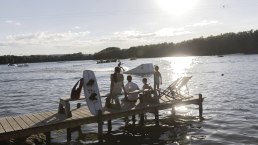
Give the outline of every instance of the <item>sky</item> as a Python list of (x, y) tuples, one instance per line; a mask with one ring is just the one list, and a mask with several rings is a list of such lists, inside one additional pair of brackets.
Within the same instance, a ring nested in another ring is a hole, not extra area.
[(204, 37), (230, 32), (236, 32), (254, 30), (258, 29), (258, 21), (257, 17), (258, 11), (258, 0), (44, 0), (40, 1), (32, 0), (0, 0), (0, 55), (17, 55), (60, 54), (68, 54), (81, 52), (85, 54), (93, 54), (108, 47), (118, 47), (122, 49), (127, 49), (133, 46), (171, 42), (175, 43), (195, 38)]

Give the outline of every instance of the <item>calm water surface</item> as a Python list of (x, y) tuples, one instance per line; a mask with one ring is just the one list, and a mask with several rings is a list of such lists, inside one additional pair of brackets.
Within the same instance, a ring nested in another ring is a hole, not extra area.
[[(177, 108), (177, 113), (182, 116), (193, 117), (187, 122), (185, 140), (180, 144), (258, 144), (258, 96), (258, 55), (228, 55), (223, 57), (212, 56), (198, 57), (172, 57), (149, 59), (139, 59), (132, 61), (128, 60), (121, 60), (125, 69), (131, 69), (143, 63), (148, 63), (152, 62), (155, 65), (159, 65), (163, 80), (162, 88), (166, 88), (172, 81), (181, 76), (193, 76), (188, 85), (191, 94), (196, 95), (201, 92), (205, 98), (204, 103), (204, 116), (205, 120), (200, 121), (195, 116), (199, 115), (197, 106), (185, 106)], [(69, 96), (71, 89), (78, 79), (82, 77), (82, 71), (89, 69), (94, 71), (97, 78), (99, 87), (102, 95), (108, 93), (109, 87), (110, 75), (117, 63), (102, 64), (98, 64), (94, 61), (77, 61), (75, 62), (63, 62), (39, 63), (29, 64), (29, 67), (9, 67), (5, 65), (0, 65), (0, 98), (1, 102), (0, 109), (0, 117), (6, 116), (53, 110), (57, 110), (58, 106), (59, 97), (64, 96)], [(170, 135), (172, 131), (167, 130), (156, 136), (158, 138), (156, 142), (148, 141), (148, 138), (143, 138), (139, 144), (172, 144), (174, 138)], [(54, 137), (53, 141), (59, 144), (81, 144), (95, 142), (75, 139), (70, 143), (66, 143), (65, 138), (65, 132), (53, 132)], [(149, 82), (153, 85), (153, 75), (143, 76), (132, 75), (135, 82), (140, 86), (142, 85), (141, 80), (143, 77), (147, 77)], [(83, 132), (87, 133), (92, 132), (97, 132), (95, 123), (83, 127)], [(120, 126), (124, 125), (121, 119), (114, 121), (114, 130), (119, 130)], [(170, 115), (170, 111), (167, 110), (160, 112), (162, 119), (167, 119), (166, 117)], [(152, 114), (148, 114), (148, 118), (153, 118)], [(74, 139), (78, 134), (73, 133)]]

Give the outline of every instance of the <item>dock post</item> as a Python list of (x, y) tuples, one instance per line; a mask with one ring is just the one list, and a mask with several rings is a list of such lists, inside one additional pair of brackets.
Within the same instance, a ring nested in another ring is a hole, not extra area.
[(174, 104), (172, 107), (172, 116), (175, 117), (176, 113), (175, 106)]
[[(82, 133), (81, 126), (75, 127), (78, 129), (79, 137)], [(81, 108), (81, 103), (77, 103), (77, 109)]]
[(171, 121), (175, 123), (176, 115), (175, 105), (173, 105), (172, 108), (171, 112), (172, 114), (172, 120)]
[(199, 94), (199, 117), (202, 118), (203, 111), (203, 107), (202, 103), (203, 101), (202, 94)]
[(71, 134), (72, 130), (69, 128), (67, 128), (67, 140), (68, 142), (71, 141), (71, 137), (72, 139)]
[(103, 126), (102, 115), (102, 110), (98, 110), (97, 118), (98, 126), (98, 137), (99, 143), (103, 143), (103, 128), (102, 124)]
[(108, 120), (108, 132), (109, 134), (112, 130), (112, 121), (110, 120)]
[(134, 126), (136, 121), (135, 115), (132, 115), (132, 120)]
[(81, 103), (77, 103), (77, 109), (80, 108), (81, 108)]
[(140, 114), (140, 118), (139, 125), (142, 126), (144, 125), (144, 114)]
[(46, 137), (46, 145), (51, 145), (51, 132), (46, 132), (44, 133)]
[(176, 117), (176, 112), (175, 105), (173, 105), (172, 108), (171, 112), (174, 119), (175, 115)]
[(159, 126), (159, 110), (157, 110), (159, 109), (155, 110), (155, 125), (158, 126)]

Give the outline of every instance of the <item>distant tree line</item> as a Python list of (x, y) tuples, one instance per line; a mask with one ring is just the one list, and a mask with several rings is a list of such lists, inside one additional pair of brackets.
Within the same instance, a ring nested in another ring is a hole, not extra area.
[(169, 56), (200, 56), (219, 55), (232, 54), (236, 53), (251, 54), (258, 54), (258, 30), (254, 31), (252, 30), (236, 33), (229, 33), (223, 34), (216, 36), (210, 36), (206, 38), (202, 37), (177, 43), (170, 42), (172, 43), (164, 43), (147, 45), (143, 46), (131, 47), (128, 49), (121, 49), (114, 47), (107, 48), (93, 55), (94, 59), (101, 59), (118, 58), (120, 59), (125, 58), (129, 58), (133, 57), (140, 58), (162, 57)]
[(87, 55), (80, 53), (73, 53), (75, 54), (58, 55), (38, 55), (22, 56), (18, 56), (10, 55), (0, 56), (0, 64), (6, 64), (10, 63), (12, 64), (23, 63), (27, 63), (44, 62), (50, 62), (65, 61), (69, 61), (84, 60), (88, 60), (93, 59), (92, 55)]
[(236, 53), (251, 54), (258, 54), (258, 30), (255, 31), (251, 30), (237, 33), (229, 33), (223, 34), (216, 36), (210, 36), (206, 38), (202, 37), (177, 43), (166, 43), (155, 44), (140, 46), (131, 47), (128, 49), (121, 49), (117, 47), (110, 47), (103, 50), (94, 54), (84, 55), (86, 54), (79, 53), (63, 55), (42, 55), (20, 56), (16, 56), (10, 55), (0, 56), (0, 64), (15, 63), (23, 63), (42, 62), (63, 61), (86, 60), (112, 59), (122, 59), (135, 57), (136, 58), (150, 58), (155, 57), (178, 56), (198, 56), (217, 55), (232, 54)]

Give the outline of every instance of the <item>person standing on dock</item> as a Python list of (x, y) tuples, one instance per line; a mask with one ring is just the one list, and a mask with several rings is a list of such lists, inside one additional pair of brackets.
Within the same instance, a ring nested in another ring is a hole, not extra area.
[(159, 89), (159, 85), (162, 84), (162, 77), (160, 72), (159, 71), (159, 67), (157, 66), (155, 66), (154, 79), (154, 90)]
[(122, 92), (122, 88), (124, 91), (125, 98), (127, 94), (126, 93), (124, 85), (124, 77), (121, 73), (120, 75), (121, 69), (119, 67), (115, 67), (115, 71), (114, 74), (111, 74), (111, 81), (110, 90), (110, 94), (106, 100), (106, 105), (107, 107), (111, 105), (111, 100), (115, 100), (115, 104), (120, 108), (121, 108), (121, 105), (118, 97)]

